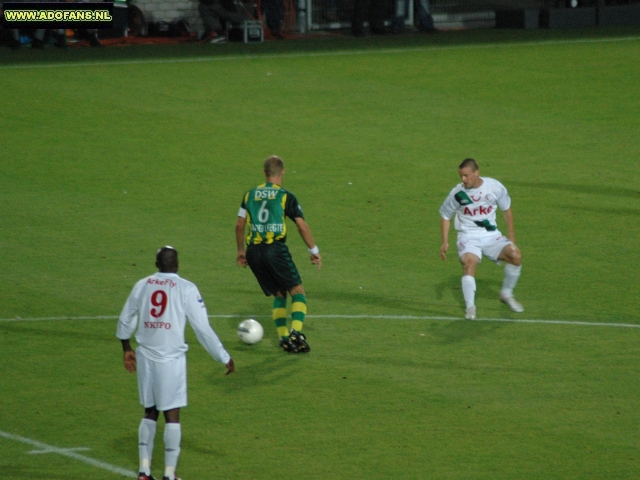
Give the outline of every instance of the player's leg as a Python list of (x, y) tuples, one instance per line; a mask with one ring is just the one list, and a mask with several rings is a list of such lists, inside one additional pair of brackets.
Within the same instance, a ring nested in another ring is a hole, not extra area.
[(476, 283), (475, 278), (477, 266), (480, 262), (481, 258), (475, 254), (470, 252), (465, 252), (460, 257), (460, 261), (463, 267), (463, 275), (461, 281), (461, 285), (466, 308), (465, 313), (465, 318), (471, 320), (475, 320), (476, 318), (475, 296), (476, 288)]
[(281, 288), (274, 275), (274, 269), (271, 263), (274, 256), (272, 250), (277, 247), (272, 245), (261, 244), (257, 245), (251, 245), (247, 248), (246, 255), (247, 264), (248, 264), (266, 296), (274, 296), (272, 312), (272, 318), (276, 327), (278, 335), (281, 338), (280, 345), (285, 351), (289, 351), (289, 332), (287, 326), (286, 293), (286, 289)]
[[(278, 285), (274, 307), (279, 302), (278, 307), (284, 309), (279, 311), (279, 315), (286, 315), (286, 296), (288, 292), (292, 297), (292, 331), (287, 333), (277, 325), (281, 337), (280, 346), (286, 351), (291, 353), (306, 352), (310, 350), (304, 335), (300, 333), (306, 313), (306, 299), (300, 276), (296, 266), (286, 245), (279, 242), (276, 242), (264, 250), (264, 259), (267, 264), (271, 281)], [(284, 298), (285, 300), (278, 300), (278, 296)]]
[(502, 287), (500, 293), (500, 299), (510, 307), (513, 312), (523, 312), (524, 308), (514, 297), (513, 292), (521, 275), (522, 263), (522, 255), (516, 244), (510, 243), (502, 249), (498, 259), (507, 263), (504, 268), (504, 277)]
[(304, 289), (302, 285), (298, 285), (288, 290), (292, 297), (292, 305), (291, 309), (292, 315), (292, 330), (298, 331), (302, 330), (307, 311), (306, 304), (306, 298)]
[(145, 408), (145, 414), (139, 426), (139, 453), (140, 463), (138, 480), (146, 480), (151, 479), (151, 462), (153, 453), (154, 443), (156, 433), (157, 421), (159, 412), (155, 407)]
[(483, 253), (482, 246), (482, 237), (470, 237), (463, 234), (458, 234), (457, 245), (459, 259), (463, 267), (463, 275), (461, 280), (461, 284), (465, 306), (465, 318), (471, 320), (476, 320), (476, 315), (475, 299), (476, 285), (475, 277), (477, 266), (481, 261)]
[(292, 329), (290, 335), (291, 339), (298, 347), (298, 353), (305, 353), (310, 351), (310, 347), (306, 341), (306, 336), (301, 333), (304, 323), (307, 311), (306, 302), (306, 295), (302, 283), (288, 290), (292, 297), (292, 304), (291, 308), (292, 316)]
[(272, 316), (277, 332), (278, 336), (282, 339), (288, 340), (289, 332), (287, 325), (286, 292), (283, 293), (279, 291), (274, 294)]
[(181, 436), (180, 409), (187, 405), (187, 383), (186, 354), (159, 365), (160, 378), (156, 383), (157, 391), (156, 395), (158, 399), (157, 408), (164, 413), (166, 423), (164, 433), (165, 459), (165, 468), (163, 480), (175, 480), (175, 473), (181, 449)]
[(274, 296), (274, 301), (273, 318), (280, 338), (279, 345), (285, 352), (292, 353), (298, 353), (298, 347), (296, 343), (292, 342), (287, 324), (286, 293), (286, 289), (284, 292), (278, 291)]
[(154, 362), (152, 362), (142, 355), (137, 355), (137, 373), (140, 401), (145, 409), (145, 414), (139, 426), (139, 473), (138, 480), (147, 480), (152, 479), (151, 474), (151, 466), (158, 415), (159, 415), (155, 405), (155, 400), (153, 390), (153, 372)]
[(175, 473), (181, 449), (181, 435), (180, 412), (180, 408), (175, 408), (164, 412), (165, 421), (166, 421), (164, 434), (165, 454), (165, 468), (163, 480), (176, 480)]

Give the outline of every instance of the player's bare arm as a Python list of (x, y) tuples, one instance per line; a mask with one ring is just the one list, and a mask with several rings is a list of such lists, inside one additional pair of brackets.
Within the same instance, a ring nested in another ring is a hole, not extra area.
[(446, 260), (446, 254), (449, 247), (448, 243), (448, 239), (450, 227), (450, 221), (443, 218), (441, 218), (441, 229), (442, 243), (440, 251), (440, 255), (443, 261)]
[(135, 352), (132, 348), (128, 339), (126, 340), (121, 340), (123, 348), (123, 352), (124, 364), (126, 370), (132, 373), (136, 372), (136, 357)]
[(515, 232), (513, 215), (511, 207), (503, 212), (505, 222), (507, 226), (507, 237), (513, 243), (505, 247), (499, 256), (499, 260), (505, 261), (516, 266), (520, 266), (522, 262), (522, 255), (515, 243)]
[(236, 264), (244, 268), (247, 266), (245, 246), (245, 236), (246, 218), (238, 217), (237, 222), (235, 228), (236, 239), (237, 245), (237, 253)]
[(225, 375), (228, 375), (235, 372), (235, 366), (234, 362), (232, 358), (230, 358), (229, 362), (225, 365), (227, 369), (225, 373)]
[(507, 238), (515, 244), (515, 234), (513, 214), (511, 207), (503, 212), (504, 219), (507, 226)]
[[(301, 217), (297, 217), (295, 220), (300, 235), (307, 246), (310, 252), (310, 257), (312, 264), (317, 265), (318, 268), (321, 268), (322, 264), (322, 259), (320, 254), (315, 243), (313, 236), (308, 225), (305, 220)], [(314, 249), (316, 251), (314, 254)]]

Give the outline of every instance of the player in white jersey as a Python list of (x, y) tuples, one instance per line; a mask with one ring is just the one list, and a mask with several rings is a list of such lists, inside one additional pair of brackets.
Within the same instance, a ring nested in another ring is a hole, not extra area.
[[(139, 443), (140, 465), (138, 480), (154, 480), (151, 474), (151, 461), (159, 411), (164, 413), (165, 421), (164, 441), (165, 447), (165, 467), (163, 480), (181, 480), (174, 476), (180, 452), (181, 428), (179, 421), (180, 408), (187, 406), (186, 353), (188, 347), (185, 342), (184, 331), (188, 320), (200, 342), (212, 357), (227, 367), (226, 375), (235, 372), (234, 362), (209, 324), (206, 307), (196, 285), (178, 276), (178, 252), (172, 247), (166, 246), (157, 251), (156, 264), (159, 272), (137, 282), (125, 304), (119, 319), (116, 336), (122, 341), (125, 368), (132, 373), (137, 371), (140, 401), (146, 411), (139, 427)], [(135, 331), (138, 346), (134, 353), (129, 341)]]
[[(501, 301), (505, 303), (515, 312), (523, 312), (524, 308), (512, 295), (521, 273), (522, 255), (515, 243), (515, 232), (510, 198), (506, 189), (498, 180), (481, 176), (477, 162), (470, 158), (463, 161), (459, 168), (459, 173), (462, 183), (453, 188), (440, 208), (442, 241), (440, 253), (442, 259), (446, 261), (446, 254), (449, 248), (448, 241), (451, 220), (455, 215), (454, 226), (458, 233), (457, 243), (459, 259), (463, 266), (462, 289), (466, 307), (465, 318), (473, 320), (476, 318), (475, 294), (476, 288), (475, 276), (477, 267), (484, 255), (494, 262), (506, 262), (504, 270), (504, 278), (500, 294)], [(497, 228), (496, 213), (498, 208), (502, 210), (507, 228), (507, 237), (503, 236)]]

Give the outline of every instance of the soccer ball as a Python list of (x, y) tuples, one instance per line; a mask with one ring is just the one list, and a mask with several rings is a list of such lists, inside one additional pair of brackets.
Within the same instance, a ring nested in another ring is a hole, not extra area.
[(264, 331), (262, 325), (257, 321), (253, 319), (248, 319), (241, 322), (238, 326), (237, 332), (240, 339), (245, 343), (251, 345), (255, 344), (261, 341), (263, 337)]

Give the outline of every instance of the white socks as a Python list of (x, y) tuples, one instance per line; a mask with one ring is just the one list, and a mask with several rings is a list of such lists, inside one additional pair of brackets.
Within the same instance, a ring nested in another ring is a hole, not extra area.
[(518, 266), (515, 266), (511, 264), (506, 264), (504, 268), (504, 278), (501, 291), (501, 295), (508, 298), (513, 296), (513, 291), (519, 279), (521, 273), (522, 265)]
[[(180, 453), (181, 435), (181, 424), (177, 423), (166, 423), (164, 433), (165, 455), (165, 471), (164, 476), (171, 480), (175, 480), (175, 472)], [(141, 422), (139, 428), (139, 445), (140, 467), (139, 471), (148, 475), (152, 474), (150, 470), (157, 424), (155, 421), (144, 418)]]
[[(513, 291), (520, 277), (522, 266), (515, 266), (511, 264), (506, 264), (504, 268), (504, 279), (500, 293), (501, 297), (509, 298), (513, 297)], [(470, 275), (463, 275), (461, 283), (462, 285), (462, 292), (467, 309), (475, 306), (475, 302), (476, 282), (474, 277)]]
[(475, 306), (475, 297), (476, 285), (475, 278), (470, 275), (464, 275), (462, 278), (462, 290), (464, 299), (466, 304), (466, 308), (469, 308)]
[(153, 454), (154, 442), (156, 431), (156, 422), (149, 419), (143, 418), (139, 427), (139, 447), (140, 467), (139, 472), (143, 472), (147, 475), (151, 474), (150, 469), (152, 454)]
[(175, 480), (175, 472), (178, 461), (178, 458), (180, 454), (181, 434), (181, 424), (177, 423), (166, 423), (164, 432), (165, 454), (165, 471), (164, 476), (171, 480)]

